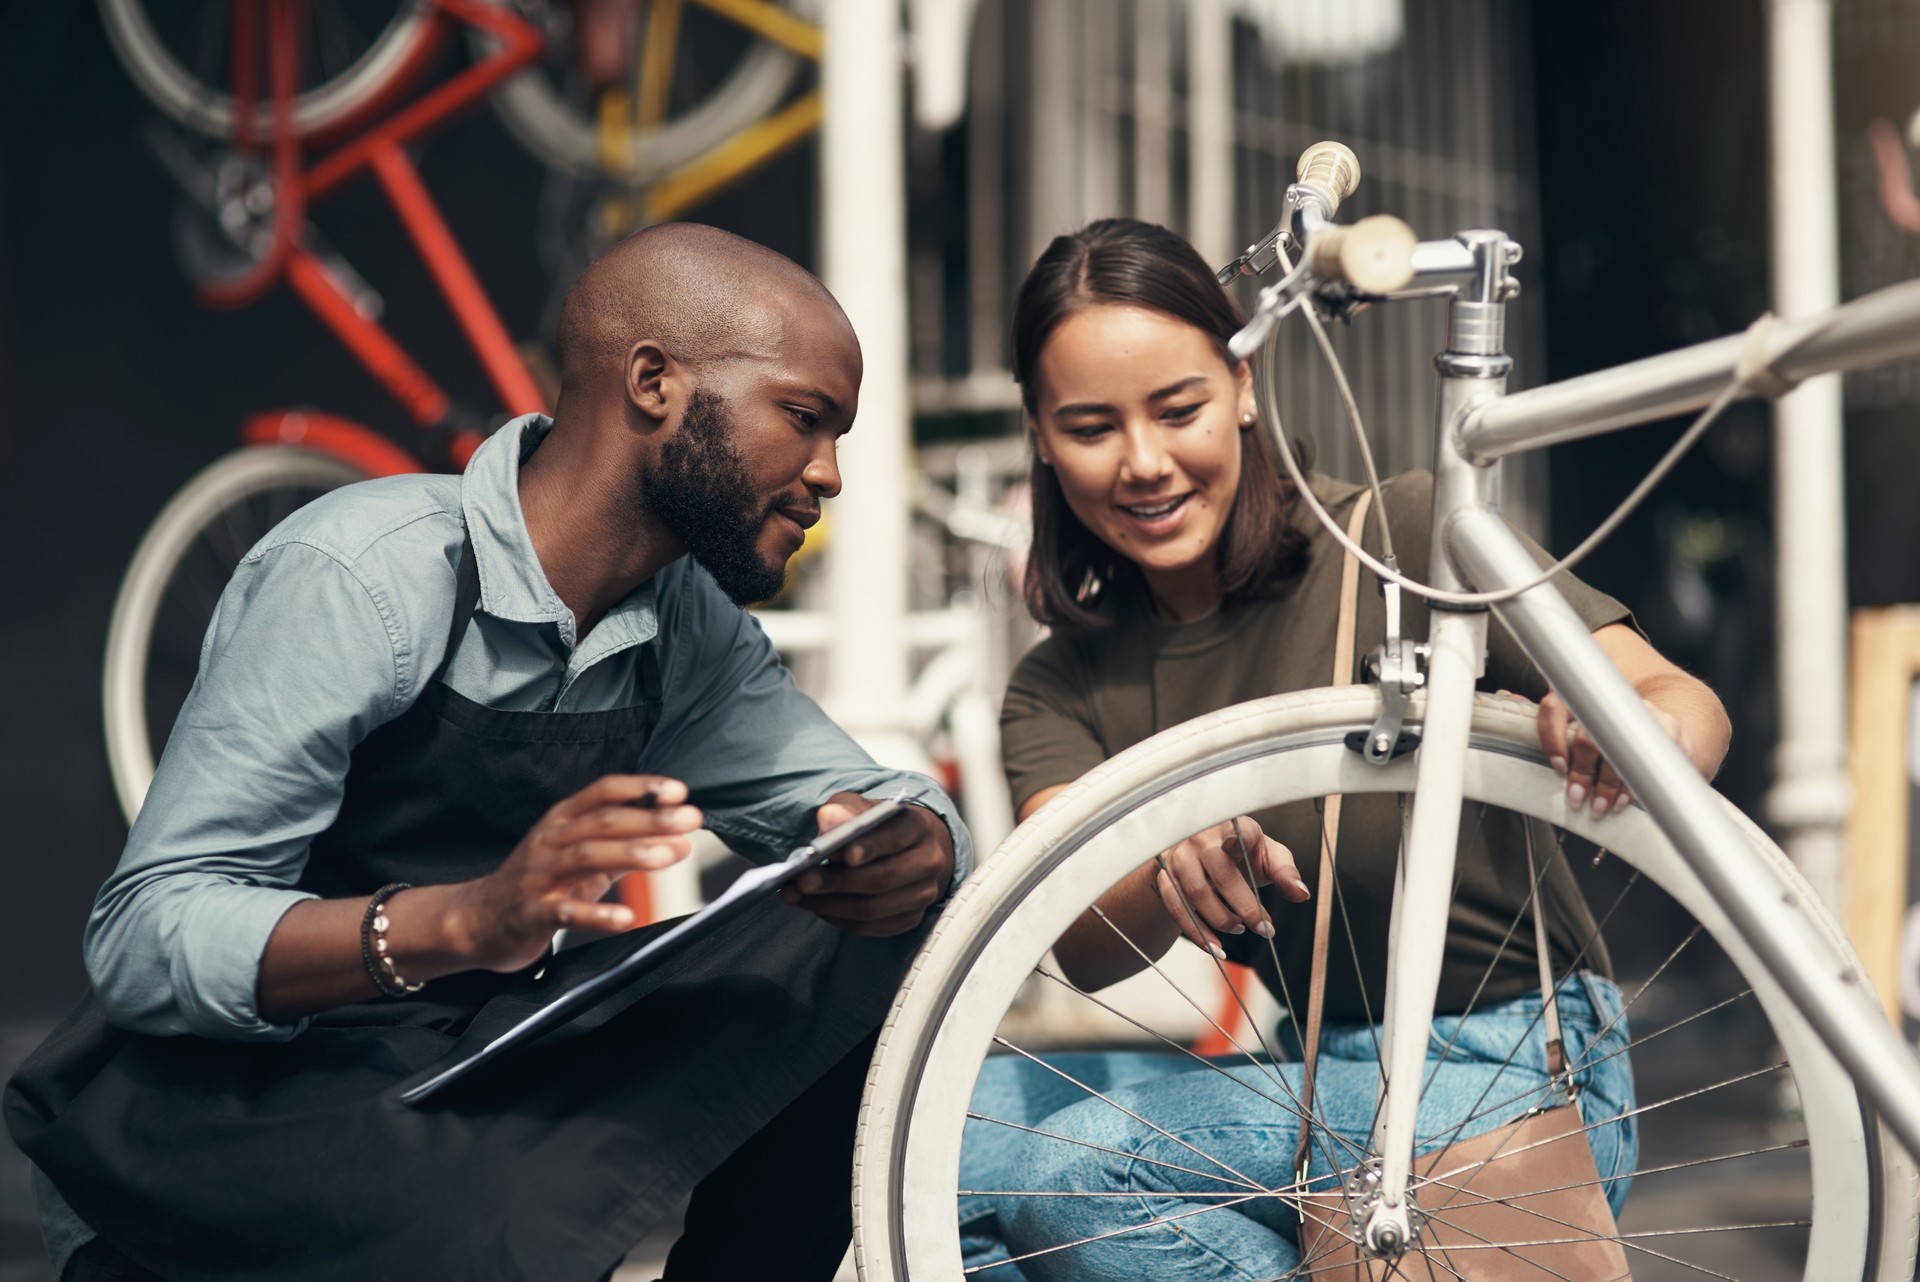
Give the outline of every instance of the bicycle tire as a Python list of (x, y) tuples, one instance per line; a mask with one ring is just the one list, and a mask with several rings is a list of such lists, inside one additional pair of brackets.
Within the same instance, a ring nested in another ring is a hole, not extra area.
[[(221, 87), (210, 85), (176, 57), (154, 27), (143, 0), (99, 0), (99, 9), (112, 47), (129, 76), (151, 103), (176, 122), (203, 135), (224, 139), (232, 135), (234, 123), (233, 96)], [(336, 75), (301, 91), (294, 101), (294, 128), (300, 138), (320, 136), (344, 127), (413, 68), (433, 35), (432, 18), (422, 0), (408, 0), (394, 8), (390, 22), (368, 42), (364, 51)], [(255, 112), (254, 135), (261, 138), (273, 137), (272, 104), (264, 100)]]
[[(757, 40), (733, 70), (696, 108), (655, 128), (636, 131), (621, 179), (634, 185), (648, 185), (702, 156), (778, 107), (804, 63), (800, 56), (773, 44)], [(586, 112), (573, 104), (542, 67), (536, 65), (520, 72), (490, 98), (508, 132), (534, 157), (551, 168), (576, 177), (606, 177), (597, 122)], [(471, 31), (468, 38), (477, 57), (492, 50), (494, 42), (482, 32)], [(789, 7), (810, 18), (818, 7), (814, 0), (788, 0)], [(511, 5), (515, 0), (490, 0), (496, 5)]]
[[(1156, 736), (1095, 769), (1024, 824), (981, 865), (947, 908), (920, 953), (888, 1017), (871, 1067), (857, 1135), (854, 1208), (856, 1255), (864, 1282), (924, 1282), (961, 1277), (955, 1197), (961, 1137), (976, 1075), (1002, 1016), (1054, 938), (1102, 891), (1149, 855), (1232, 815), (1327, 793), (1409, 792), (1414, 778), (1411, 756), (1375, 769), (1346, 747), (1346, 737), (1373, 724), (1376, 692), (1363, 687), (1306, 691), (1228, 708)], [(1567, 812), (1563, 781), (1543, 763), (1531, 708), (1485, 695), (1476, 702), (1466, 775), (1469, 802), (1501, 806), (1597, 841), (1688, 909), (1739, 970), (1785, 1053), (1806, 1114), (1806, 1173), (1813, 1192), (1805, 1260), (1794, 1277), (1905, 1282), (1911, 1278), (1917, 1229), (1913, 1163), (1865, 1112), (1849, 1081), (1642, 810), (1631, 806), (1596, 823), (1588, 812)], [(1843, 935), (1781, 853), (1751, 823), (1741, 819), (1758, 855), (1757, 869), (1807, 908), (1832, 952), (1817, 964), (1856, 966)], [(1629, 1250), (1637, 1277), (1646, 1277), (1642, 1249)], [(1637, 1205), (1630, 1197), (1621, 1220), (1630, 1225)], [(1679, 1276), (1728, 1276), (1687, 1268)]]
[(108, 757), (116, 794), (127, 822), (131, 825), (144, 800), (159, 753), (197, 666), (198, 651), (219, 594), (241, 557), (271, 528), (307, 500), (366, 477), (364, 473), (333, 457), (288, 446), (242, 448), (217, 460), (192, 478), (165, 506), (142, 537), (120, 585), (110, 619), (102, 682), (102, 707)]

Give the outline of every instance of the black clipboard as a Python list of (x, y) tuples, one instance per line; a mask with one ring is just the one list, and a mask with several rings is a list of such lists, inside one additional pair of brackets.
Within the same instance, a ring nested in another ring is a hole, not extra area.
[(712, 932), (747, 906), (774, 893), (809, 869), (827, 862), (832, 855), (894, 818), (905, 806), (928, 796), (926, 788), (916, 788), (886, 799), (789, 854), (783, 861), (754, 868), (740, 876), (721, 896), (621, 960), (581, 982), (482, 1047), (400, 1094), (400, 1102), (413, 1106), (426, 1101), (470, 1073), (566, 1022), (618, 987), (652, 970), (684, 943)]

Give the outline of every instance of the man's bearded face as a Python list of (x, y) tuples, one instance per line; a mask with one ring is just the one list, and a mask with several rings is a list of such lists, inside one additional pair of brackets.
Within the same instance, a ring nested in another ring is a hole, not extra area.
[(694, 391), (679, 429), (662, 446), (658, 467), (642, 478), (643, 497), (649, 509), (684, 543), (690, 553), (737, 605), (766, 600), (779, 591), (785, 580), (785, 559), (770, 561), (759, 546), (766, 523), (788, 501), (784, 492), (768, 496), (757, 493), (743, 457), (732, 442), (738, 435), (720, 396), (704, 389)]

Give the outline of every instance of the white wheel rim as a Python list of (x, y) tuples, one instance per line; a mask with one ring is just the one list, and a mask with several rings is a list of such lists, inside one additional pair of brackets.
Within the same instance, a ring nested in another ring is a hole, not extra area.
[[(165, 49), (147, 16), (142, 0), (99, 0), (108, 37), (127, 72), (153, 104), (177, 122), (202, 134), (224, 138), (233, 131), (232, 96), (204, 84)], [(421, 0), (407, 0), (371, 46), (340, 75), (295, 98), (294, 112), (295, 129), (301, 136), (322, 132), (346, 119), (405, 66), (429, 31)], [(270, 102), (257, 109), (255, 127), (260, 136), (271, 136), (273, 122)]]
[(306, 484), (335, 487), (365, 478), (364, 474), (331, 457), (284, 447), (247, 448), (221, 458), (194, 477), (167, 504), (144, 535), (121, 582), (111, 616), (103, 671), (102, 702), (110, 770), (124, 817), (131, 825), (141, 808), (155, 768), (146, 713), (146, 663), (154, 626), (172, 571), (204, 527), (206, 516), (269, 484)]

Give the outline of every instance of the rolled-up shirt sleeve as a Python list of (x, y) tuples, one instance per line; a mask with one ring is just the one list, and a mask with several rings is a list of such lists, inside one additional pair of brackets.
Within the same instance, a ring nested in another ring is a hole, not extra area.
[(924, 804), (941, 816), (952, 836), (955, 856), (953, 887), (959, 886), (973, 865), (970, 837), (954, 805), (937, 783), (923, 774), (882, 767), (796, 686), (759, 624), (725, 597), (704, 570), (682, 561), (660, 594), (661, 626), (666, 639), (663, 678), (664, 703), (660, 727), (643, 754), (642, 769), (681, 779), (707, 815), (708, 826), (732, 848), (758, 863), (780, 858), (818, 831), (813, 811), (835, 793), (849, 791), (872, 797), (893, 796), (911, 782), (927, 789)]
[(378, 591), (326, 548), (305, 542), (285, 542), (250, 553), (225, 589), (202, 649), (197, 679), (180, 713), (120, 862), (98, 896), (85, 930), (84, 951), (89, 976), (108, 1019), (129, 1030), (159, 1035), (192, 1034), (224, 1039), (286, 1039), (304, 1026), (263, 1020), (257, 1006), (258, 969), (269, 936), (290, 906), (313, 895), (296, 890), (312, 839), (330, 825), (338, 812), (352, 749), (373, 729), (396, 714), (410, 674), (395, 612)]

